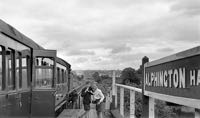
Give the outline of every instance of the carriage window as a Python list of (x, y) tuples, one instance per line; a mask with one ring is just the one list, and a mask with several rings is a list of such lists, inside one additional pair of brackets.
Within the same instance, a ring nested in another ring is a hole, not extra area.
[(65, 66), (59, 63), (56, 64), (57, 68), (57, 84), (64, 83), (65, 81), (65, 77), (66, 79), (65, 75), (65, 71), (63, 71), (67, 68)]
[(53, 73), (52, 69), (43, 69), (40, 68), (36, 69), (36, 87), (43, 88), (51, 88), (53, 75), (51, 74)]
[(64, 79), (65, 79), (64, 75), (64, 71), (63, 68), (61, 73), (62, 75), (62, 83), (64, 83)]
[[(31, 60), (30, 56), (26, 56), (26, 59), (23, 59), (27, 61), (22, 62), (22, 67), (27, 67), (21, 71), (25, 70), (23, 71), (25, 72), (21, 72), (24, 73), (25, 76), (21, 78), (23, 78), (27, 77), (27, 83), (28, 83), (27, 87), (30, 87), (31, 85), (31, 75), (32, 77), (31, 72)], [(22, 59), (22, 61), (23, 61), (23, 60)], [(24, 63), (24, 64), (23, 65), (23, 63)], [(22, 86), (23, 86), (23, 85), (22, 84)]]
[(67, 80), (66, 71), (65, 69), (64, 74), (64, 83), (68, 82), (67, 81), (66, 78)]
[(53, 60), (50, 58), (46, 58), (38, 57), (38, 59), (37, 57), (35, 61), (36, 63), (35, 70), (36, 74), (36, 78), (35, 87), (38, 88), (50, 88), (52, 87), (53, 73)]
[(60, 84), (60, 70), (61, 69), (57, 68), (57, 84)]
[(59, 81), (61, 84), (62, 82), (62, 69), (60, 69), (59, 74), (59, 78), (60, 76)]
[(6, 60), (8, 72), (7, 81), (8, 79), (8, 89), (11, 90), (15, 90), (15, 71), (14, 67), (15, 63), (14, 61), (15, 57), (15, 52), (14, 51), (9, 49), (9, 50), (6, 51)]
[(20, 89), (22, 87), (22, 83), (21, 85), (22, 81), (22, 70), (21, 57), (21, 53), (19, 52), (17, 53), (16, 62), (16, 80), (18, 81), (18, 85), (17, 85)]
[(2, 75), (2, 65), (3, 61), (2, 58), (3, 60), (2, 55), (3, 51), (1, 46), (0, 49), (0, 92), (2, 89), (3, 80)]
[(20, 80), (21, 86), (20, 87), (24, 89), (28, 88), (28, 83), (29, 79), (27, 73), (27, 57), (23, 57), (22, 60), (22, 77), (21, 82)]
[(68, 80), (68, 72), (69, 71), (65, 70), (65, 81), (67, 84)]

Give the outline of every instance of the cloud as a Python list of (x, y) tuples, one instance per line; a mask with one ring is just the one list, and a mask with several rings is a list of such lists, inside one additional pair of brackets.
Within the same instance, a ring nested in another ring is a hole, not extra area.
[(67, 55), (71, 56), (80, 55), (78, 56), (83, 55), (94, 55), (95, 53), (90, 51), (82, 50), (70, 50), (68, 54)]
[(126, 52), (132, 51), (131, 50), (131, 48), (126, 46), (120, 45), (122, 46), (116, 47), (115, 47), (112, 49), (111, 54), (121, 53)]
[(117, 39), (115, 38), (126, 40), (126, 42), (132, 42), (141, 44), (144, 43), (149, 43), (158, 42), (163, 40), (168, 41), (182, 41), (182, 43), (194, 41), (198, 41), (197, 38), (198, 40), (200, 34), (199, 25), (199, 17), (189, 17), (178, 15), (170, 15), (159, 19), (157, 19), (151, 22), (141, 23), (136, 25), (128, 26), (123, 26), (117, 29), (118, 28), (113, 28), (113, 29), (110, 34), (110, 39)]
[(141, 58), (146, 55), (150, 57), (152, 60), (161, 58), (161, 57), (199, 45), (199, 37), (200, 33), (199, 24), (199, 0), (122, 0), (61, 0), (57, 1), (53, 0), (44, 0), (40, 1), (28, 0), (20, 0), (16, 1), (10, 0), (5, 1), (1, 1), (0, 8), (0, 13), (3, 20), (10, 24), (42, 46), (48, 49), (54, 49), (58, 50), (58, 55), (70, 63), (73, 69), (122, 69), (126, 67), (132, 66), (136, 68), (141, 64)]
[(200, 15), (200, 1), (198, 0), (180, 0), (176, 2), (171, 8), (172, 11), (178, 12), (182, 12), (183, 14), (192, 15)]
[(167, 47), (166, 48), (162, 48), (157, 50), (159, 52), (171, 52), (175, 51), (171, 48)]
[(88, 61), (88, 59), (87, 58), (79, 57), (81, 58), (77, 58), (75, 62), (78, 63), (84, 63)]

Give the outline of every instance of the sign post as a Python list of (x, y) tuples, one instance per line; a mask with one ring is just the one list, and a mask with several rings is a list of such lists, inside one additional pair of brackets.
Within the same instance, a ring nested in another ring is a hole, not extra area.
[[(149, 96), (146, 96), (144, 95), (145, 85), (144, 79), (143, 78), (142, 85), (142, 118), (149, 118)], [(143, 70), (142, 74), (143, 72), (143, 77), (145, 78), (144, 74), (145, 76), (144, 64), (148, 62), (149, 62), (149, 58), (145, 56), (144, 58), (143, 56), (142, 63), (142, 72)]]

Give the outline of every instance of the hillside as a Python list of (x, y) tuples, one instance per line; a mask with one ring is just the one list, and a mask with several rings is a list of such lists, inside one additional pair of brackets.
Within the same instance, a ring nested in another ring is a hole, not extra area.
[[(92, 75), (96, 72), (98, 72), (100, 76), (105, 75), (109, 75), (107, 76), (112, 77), (113, 73), (114, 70), (73, 70), (73, 72), (74, 72), (78, 75), (83, 75), (85, 79), (86, 78), (92, 78)], [(121, 73), (121, 70), (115, 70), (116, 77), (120, 77)]]

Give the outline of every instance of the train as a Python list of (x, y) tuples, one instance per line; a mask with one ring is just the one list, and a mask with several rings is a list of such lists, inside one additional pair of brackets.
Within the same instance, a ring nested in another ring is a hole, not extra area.
[(7, 23), (0, 19), (0, 118), (55, 118), (58, 113), (59, 112), (66, 107), (66, 97), (68, 93), (72, 87), (72, 78), (70, 77), (71, 73), (71, 66), (68, 62), (61, 58), (57, 57), (57, 50), (52, 50), (46, 49), (41, 46), (29, 38)]

